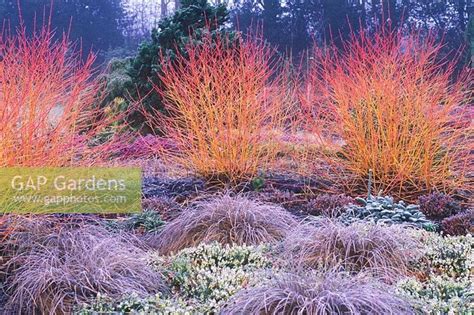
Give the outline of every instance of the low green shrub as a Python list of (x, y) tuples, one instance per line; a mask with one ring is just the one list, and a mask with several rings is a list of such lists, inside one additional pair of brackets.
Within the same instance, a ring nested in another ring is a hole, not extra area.
[(191, 306), (187, 306), (185, 302), (178, 298), (167, 298), (160, 294), (146, 298), (141, 298), (133, 294), (118, 300), (99, 295), (96, 299), (89, 304), (83, 305), (74, 314), (79, 315), (114, 314), (185, 314), (195, 314), (195, 309)]
[(413, 301), (413, 306), (420, 314), (471, 314), (474, 300), (472, 294), (471, 282), (468, 280), (459, 281), (445, 278), (440, 276), (435, 276), (424, 283), (412, 278), (406, 279), (398, 283), (398, 292), (403, 296)]
[(138, 230), (144, 232), (157, 232), (161, 230), (165, 223), (161, 218), (160, 214), (153, 210), (146, 210), (136, 214), (131, 215), (131, 216), (121, 220), (113, 220), (107, 221), (106, 225), (110, 228), (118, 230), (128, 230), (126, 231)]
[(197, 304), (204, 305), (202, 311), (213, 312), (219, 309), (221, 305), (242, 288), (256, 284), (258, 280), (271, 265), (270, 261), (264, 256), (262, 249), (250, 246), (223, 246), (217, 243), (203, 244), (197, 247), (184, 249), (172, 257), (152, 256), (151, 263), (160, 270), (163, 268), (174, 290)]
[(147, 232), (154, 232), (158, 231), (162, 228), (165, 223), (161, 218), (160, 214), (158, 212), (151, 210), (146, 210), (141, 213), (132, 215), (126, 223), (126, 227), (130, 229), (137, 229), (137, 228), (145, 230)]
[(397, 284), (399, 293), (412, 301), (413, 306), (420, 314), (471, 314), (473, 309), (474, 302), (472, 284), (472, 271), (474, 264), (474, 256), (472, 251), (474, 246), (472, 235), (455, 237), (443, 236), (430, 233), (426, 233), (422, 235), (422, 240), (426, 247), (424, 255), (413, 267), (413, 271), (417, 271), (420, 279), (412, 278), (408, 278), (401, 281)]
[(424, 241), (426, 244), (426, 251), (423, 258), (418, 262), (415, 268), (429, 275), (436, 275), (458, 279), (465, 279), (470, 277), (471, 270), (474, 266), (474, 257), (473, 253), (474, 245), (474, 238), (470, 235), (453, 237), (445, 236), (445, 237), (432, 234), (427, 237)]

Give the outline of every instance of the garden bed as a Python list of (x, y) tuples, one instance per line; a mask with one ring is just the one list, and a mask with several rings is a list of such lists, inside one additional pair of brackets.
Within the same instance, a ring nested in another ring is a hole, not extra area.
[[(433, 34), (393, 31), (390, 24), (354, 34), (342, 47), (314, 45), (302, 67), (291, 65), (291, 59), (282, 57), (258, 35), (225, 31), (226, 14), (222, 7), (212, 7), (204, 1), (183, 1), (184, 8), (163, 21), (162, 28), (181, 34), (175, 42), (153, 31), (153, 43), (143, 44), (134, 60), (114, 61), (108, 72), (98, 77), (94, 70), (95, 54), (83, 58), (71, 49), (67, 36), (58, 41), (47, 24), (30, 33), (23, 28), (0, 37), (0, 313), (15, 314), (473, 314), (473, 228), (472, 71), (459, 69), (456, 59), (445, 60), (441, 52), (444, 47)], [(51, 173), (63, 179), (63, 188), (54, 187), (53, 194), (78, 192), (88, 197), (111, 197), (126, 190), (130, 202), (103, 208), (95, 198), (91, 203), (47, 202), (29, 209), (18, 196), (29, 197), (42, 189)], [(9, 170), (36, 173), (36, 181), (13, 184)], [(74, 177), (70, 189), (59, 169)], [(208, 20), (207, 12), (219, 14), (223, 19)], [(191, 18), (193, 28), (181, 19)]]
[[(291, 190), (284, 184), (278, 190), (269, 178), (260, 188), (244, 192), (226, 187), (205, 189), (202, 181), (186, 178), (161, 181), (154, 179), (144, 181), (145, 190), (153, 192), (143, 198), (144, 213), (128, 216), (52, 215), (23, 218), (7, 236), (3, 252), (5, 277), (2, 292), (7, 310), (45, 310), (83, 314), (112, 313), (176, 314), (215, 313), (232, 314), (267, 313), (335, 313), (372, 311), (379, 314), (442, 313), (467, 314), (472, 308), (472, 270), (474, 241), (469, 234), (472, 230), (472, 214), (447, 196), (430, 195), (420, 198), (422, 210), (454, 211), (469, 214), (467, 224), (457, 230), (462, 236), (443, 235), (441, 222), (427, 219), (418, 224), (414, 218), (425, 217), (418, 205), (403, 205), (407, 217), (388, 219), (378, 212), (398, 209), (399, 205), (381, 197), (372, 196), (367, 200), (355, 199), (344, 196)], [(372, 215), (361, 215), (370, 210)]]

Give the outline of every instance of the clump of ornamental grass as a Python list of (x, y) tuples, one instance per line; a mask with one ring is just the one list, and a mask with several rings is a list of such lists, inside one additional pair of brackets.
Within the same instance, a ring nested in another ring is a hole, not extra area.
[(276, 157), (277, 151), (275, 144), (266, 142), (266, 135), (282, 128), (285, 118), (281, 98), (275, 60), (272, 50), (261, 39), (243, 38), (230, 39), (225, 35), (213, 36), (209, 33), (205, 33), (200, 41), (190, 41), (182, 53), (178, 53), (174, 61), (169, 61), (165, 56), (161, 56), (162, 69), (159, 75), (164, 88), (155, 87), (156, 92), (162, 94), (166, 115), (157, 111), (145, 114), (150, 127), (161, 131), (166, 139), (175, 145), (171, 148), (160, 148), (162, 158), (170, 162), (180, 165), (205, 177), (221, 180), (236, 181), (254, 176), (259, 170), (268, 167)]
[(5, 216), (3, 229), (8, 230), (2, 239), (1, 246), (4, 252), (8, 257), (21, 255), (30, 251), (37, 245), (39, 241), (54, 233), (58, 233), (64, 229), (69, 229), (78, 228), (84, 225), (101, 225), (97, 216), (93, 215), (69, 214), (46, 214), (44, 215), (29, 215), (19, 216), (11, 215)]
[(435, 36), (423, 36), (414, 32), (407, 34), (383, 27), (372, 34), (362, 32), (355, 35), (339, 50), (330, 47), (324, 50), (315, 48), (301, 92), (305, 124), (307, 129), (335, 146), (328, 150), (321, 150), (323, 157), (333, 179), (344, 191), (356, 194), (367, 191), (366, 179), (369, 170), (373, 170), (373, 189), (409, 201), (415, 201), (420, 194), (435, 190), (449, 194), (457, 189), (472, 190), (472, 182), (468, 179), (472, 157), (472, 111), (469, 107), (473, 100), (472, 85), (472, 76), (467, 70), (456, 76), (456, 60), (446, 60), (441, 57), (442, 43), (435, 41)]
[(319, 315), (334, 314), (413, 314), (409, 304), (394, 294), (390, 287), (363, 275), (351, 276), (344, 273), (336, 273), (332, 272), (324, 274), (295, 274), (291, 273), (283, 274), (262, 285), (238, 292), (228, 303), (222, 312), (226, 314), (315, 314)]
[(101, 227), (88, 225), (78, 228), (70, 228), (58, 229), (36, 236), (33, 243), (28, 245), (29, 250), (23, 251), (12, 258), (9, 262), (7, 283), (10, 296), (8, 304), (22, 312), (69, 313), (74, 306), (85, 302), (101, 293), (116, 298), (131, 294), (136, 294), (143, 297), (162, 291), (167, 291), (160, 274), (146, 264), (146, 253), (129, 240), (130, 235), (111, 234)]
[(49, 26), (43, 26), (29, 35), (26, 29), (21, 26), (16, 32), (2, 31), (0, 36), (0, 126), (0, 167), (23, 166), (53, 166), (88, 165), (102, 161), (112, 156), (117, 145), (114, 136), (103, 137), (104, 132), (120, 119), (122, 115), (114, 116), (107, 115), (104, 111), (96, 106), (102, 87), (95, 75), (94, 63), (95, 55), (91, 53), (82, 61), (80, 51), (75, 51), (66, 35), (57, 40)]
[(2, 262), (0, 265), (0, 281), (4, 281), (10, 270), (16, 266), (10, 262), (12, 258), (22, 256), (33, 250), (39, 244), (50, 235), (57, 233), (64, 229), (68, 229), (77, 228), (84, 225), (100, 225), (97, 216), (91, 215), (69, 214), (53, 214), (51, 215), (33, 215), (23, 216), (7, 215), (3, 216), (2, 224), (0, 227), (3, 233), (0, 244), (0, 251), (2, 254)]
[(291, 228), (295, 226), (297, 222), (291, 214), (284, 209), (275, 205), (261, 203), (241, 195), (233, 196), (227, 194), (208, 200), (199, 201), (192, 207), (181, 213), (177, 218), (166, 225), (157, 237), (156, 244), (161, 254), (176, 252), (187, 247), (193, 247), (201, 243), (218, 242), (224, 244), (249, 245), (255, 245), (277, 241), (283, 239)]
[(384, 280), (389, 282), (409, 272), (410, 263), (421, 255), (421, 245), (417, 239), (411, 236), (408, 230), (399, 226), (387, 226), (370, 223), (354, 223), (348, 226), (334, 220), (325, 219), (301, 224), (288, 235), (283, 244), (283, 257), (287, 260), (302, 266), (317, 269), (330, 270), (336, 268), (355, 273), (362, 271), (370, 272)]

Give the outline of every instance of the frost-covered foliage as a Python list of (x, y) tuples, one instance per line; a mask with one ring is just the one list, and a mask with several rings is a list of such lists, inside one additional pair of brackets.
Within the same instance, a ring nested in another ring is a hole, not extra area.
[(411, 230), (399, 225), (388, 226), (365, 222), (354, 223), (348, 226), (334, 220), (324, 219), (309, 222), (301, 225), (293, 230), (283, 242), (283, 256), (288, 263), (295, 264), (319, 270), (330, 270), (334, 269), (355, 273), (363, 271), (377, 276), (387, 281), (391, 281), (407, 274), (411, 263), (421, 256), (422, 247), (420, 242), (410, 234)]
[(420, 196), (418, 200), (420, 207), (420, 211), (424, 213), (427, 217), (433, 220), (440, 220), (447, 217), (460, 211), (460, 207), (452, 197), (438, 192), (436, 192), (426, 195)]
[(452, 216), (448, 217), (441, 221), (441, 226), (442, 230), (445, 234), (452, 235), (465, 235), (469, 233), (474, 233), (474, 209), (470, 209)]
[(412, 314), (410, 305), (402, 299), (396, 296), (390, 287), (362, 274), (354, 276), (339, 272), (322, 274), (312, 273), (307, 274), (289, 273), (284, 273), (255, 287), (240, 291), (228, 303), (221, 314), (289, 314), (293, 315), (304, 314), (406, 314)]
[(474, 302), (472, 294), (472, 285), (470, 281), (466, 280), (459, 281), (451, 279), (447, 279), (440, 276), (436, 276), (424, 282), (411, 278), (401, 281), (398, 285), (398, 290), (400, 294), (413, 301), (413, 305), (421, 314), (469, 314), (473, 309)]
[(250, 246), (223, 246), (217, 243), (203, 244), (197, 247), (184, 249), (172, 257), (152, 256), (151, 263), (160, 270), (165, 269), (174, 290), (180, 294), (188, 298), (190, 303), (201, 305), (200, 311), (211, 312), (218, 310), (222, 304), (242, 288), (256, 284), (264, 276), (265, 270), (271, 266), (270, 262), (263, 254), (263, 249)]
[(313, 199), (309, 200), (305, 208), (305, 212), (312, 215), (323, 215), (331, 218), (340, 216), (345, 211), (345, 207), (349, 204), (353, 202), (353, 198), (343, 195), (323, 194), (317, 196)]
[(132, 230), (138, 230), (144, 232), (158, 232), (164, 226), (165, 222), (161, 218), (160, 214), (153, 210), (145, 210), (145, 211), (131, 215), (131, 216), (121, 220), (111, 220), (106, 223), (108, 227), (113, 229)]
[(412, 278), (404, 279), (398, 283), (398, 289), (399, 293), (412, 300), (413, 305), (420, 313), (427, 314), (470, 314), (474, 307), (472, 280), (472, 274), (474, 258), (473, 253), (474, 244), (472, 235), (456, 237), (445, 237), (434, 234), (428, 234), (424, 241), (426, 245), (426, 251), (424, 257), (414, 266), (414, 270), (420, 274), (421, 273), (420, 279)]
[(427, 250), (423, 259), (419, 262), (418, 269), (429, 274), (434, 274), (446, 277), (450, 277), (456, 279), (466, 279), (470, 276), (471, 272), (474, 267), (474, 255), (473, 251), (474, 247), (474, 239), (471, 235), (454, 237), (444, 237), (433, 234), (425, 240), (427, 246)]
[(276, 205), (263, 203), (253, 199), (248, 198), (244, 195), (237, 195), (226, 194), (200, 201), (181, 213), (178, 217), (165, 226), (163, 230), (156, 238), (156, 246), (161, 254), (175, 253), (185, 248), (197, 246), (201, 243), (207, 243), (218, 242), (222, 244), (251, 245), (256, 245), (278, 241), (284, 238), (290, 229), (297, 224), (295, 218), (286, 210)]
[(420, 210), (419, 205), (407, 204), (403, 201), (395, 202), (392, 196), (371, 196), (366, 199), (360, 198), (356, 198), (358, 205), (354, 204), (349, 205), (341, 218), (345, 222), (350, 223), (359, 220), (364, 220), (373, 222), (377, 222), (389, 224), (400, 224), (405, 223), (428, 230), (432, 230), (436, 229), (436, 225), (432, 221), (428, 220)]
[(99, 295), (96, 299), (89, 304), (82, 306), (76, 313), (76, 315), (116, 314), (192, 314), (196, 311), (192, 306), (188, 306), (182, 299), (166, 297), (160, 294), (146, 298), (141, 298), (133, 294), (118, 300), (115, 300), (108, 297)]
[(36, 234), (34, 238), (27, 239), (28, 243), (9, 261), (8, 274), (8, 292), (10, 296), (9, 305), (18, 309), (19, 313), (26, 314), (34, 313), (38, 310), (48, 314), (67, 314), (75, 305), (86, 302), (100, 293), (116, 298), (133, 293), (143, 297), (160, 292), (169, 291), (160, 272), (150, 267), (146, 262), (147, 254), (136, 245), (133, 235), (116, 233), (112, 234), (102, 227), (90, 225), (84, 225), (78, 228), (51, 229), (43, 235)]

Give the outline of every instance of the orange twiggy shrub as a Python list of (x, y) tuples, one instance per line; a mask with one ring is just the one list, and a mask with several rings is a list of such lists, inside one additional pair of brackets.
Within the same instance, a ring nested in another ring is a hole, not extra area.
[(437, 190), (451, 193), (460, 188), (469, 189), (468, 173), (472, 173), (473, 126), (472, 95), (472, 74), (467, 71), (458, 76), (454, 77), (456, 61), (443, 60), (440, 56), (441, 44), (435, 42), (433, 37), (423, 38), (415, 33), (405, 36), (399, 33), (382, 29), (371, 35), (363, 33), (352, 38), (340, 52), (330, 49), (324, 52), (316, 50), (308, 71), (301, 97), (309, 127), (321, 136), (338, 144), (335, 154), (327, 155), (325, 161), (330, 164), (337, 181), (353, 193), (366, 192), (367, 176), (371, 168), (373, 172), (373, 185), (376, 192), (381, 191), (409, 200), (426, 191)]
[(82, 63), (80, 53), (72, 51), (66, 35), (60, 40), (53, 40), (53, 34), (48, 27), (44, 26), (28, 37), (25, 29), (19, 29), (16, 33), (4, 32), (0, 35), (0, 167), (15, 166), (63, 166), (77, 164), (91, 164), (109, 156), (110, 142), (101, 145), (91, 146), (91, 142), (115, 119), (107, 118), (94, 106), (100, 86), (94, 78), (93, 64), (96, 57), (92, 54)]
[(183, 54), (178, 54), (174, 62), (170, 62), (162, 56), (161, 61), (164, 65), (160, 78), (163, 83), (164, 89), (154, 88), (163, 95), (167, 117), (156, 111), (147, 117), (151, 126), (162, 131), (172, 145), (162, 151), (162, 157), (167, 161), (171, 161), (208, 178), (229, 181), (237, 181), (256, 174), (258, 170), (266, 168), (275, 158), (277, 147), (268, 136), (283, 125), (285, 115), (282, 109), (282, 96), (277, 86), (279, 80), (274, 66), (272, 50), (257, 39), (245, 39), (231, 40), (223, 35), (214, 38), (208, 33), (200, 43), (192, 42), (187, 45)]

